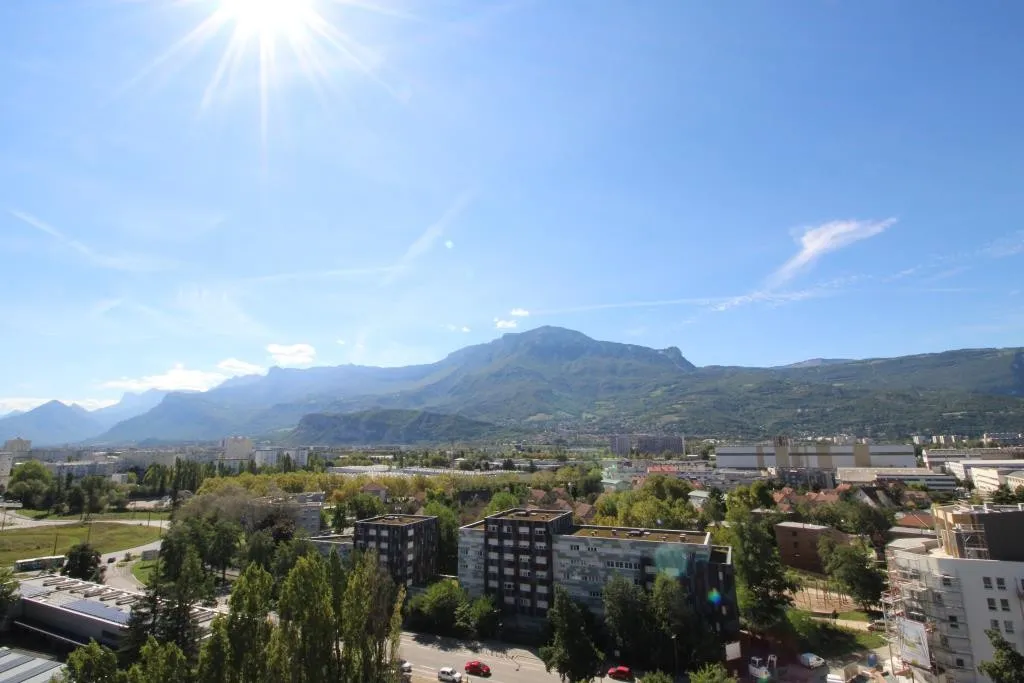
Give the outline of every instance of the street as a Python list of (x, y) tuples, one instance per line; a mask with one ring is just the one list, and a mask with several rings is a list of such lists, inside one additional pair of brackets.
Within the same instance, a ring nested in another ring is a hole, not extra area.
[[(559, 681), (557, 674), (546, 672), (540, 659), (528, 650), (497, 644), (482, 644), (477, 651), (466, 648), (464, 643), (455, 640), (402, 633), (400, 650), (401, 656), (413, 665), (414, 679), (437, 680), (437, 672), (441, 667), (449, 666), (464, 674), (463, 681), (489, 681), (493, 683), (531, 683), (535, 681)], [(466, 676), (463, 669), (467, 661), (475, 659), (482, 661), (492, 669), (491, 677)]]

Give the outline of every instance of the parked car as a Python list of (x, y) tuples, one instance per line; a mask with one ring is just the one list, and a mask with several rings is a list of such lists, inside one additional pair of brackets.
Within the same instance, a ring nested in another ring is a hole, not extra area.
[(799, 660), (802, 665), (808, 668), (813, 669), (824, 666), (826, 663), (824, 659), (817, 655), (812, 653), (804, 653), (799, 656)]
[(633, 680), (633, 675), (631, 669), (625, 666), (616, 666), (609, 669), (607, 673), (608, 677), (614, 680), (627, 681)]
[(482, 676), (491, 676), (491, 671), (488, 665), (478, 660), (473, 660), (466, 663), (464, 669), (467, 674), (470, 674)]
[(405, 660), (401, 660), (399, 667), (401, 672), (411, 674), (413, 669), (411, 662)]
[(112, 556), (108, 558), (107, 561), (108, 564), (113, 563), (116, 561), (116, 557)]
[(453, 667), (442, 667), (438, 672), (437, 679), (443, 683), (461, 683), (462, 679), (462, 674), (454, 669)]
[(883, 620), (875, 620), (870, 623), (868, 627), (868, 631), (885, 631), (886, 627), (886, 622)]

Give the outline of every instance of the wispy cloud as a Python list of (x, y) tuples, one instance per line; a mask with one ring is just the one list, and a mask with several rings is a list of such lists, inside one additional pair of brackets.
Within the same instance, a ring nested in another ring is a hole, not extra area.
[(513, 308), (509, 313), (510, 316), (515, 317), (527, 317), (531, 314), (528, 310), (521, 308)]
[(411, 267), (413, 263), (429, 251), (445, 233), (451, 224), (456, 221), (471, 201), (473, 195), (467, 191), (459, 195), (439, 219), (427, 227), (407, 249), (394, 265), (393, 271), (388, 273), (385, 279), (386, 284), (392, 282)]
[(316, 350), (312, 345), (304, 343), (299, 343), (290, 345), (280, 344), (271, 344), (267, 345), (266, 349), (277, 366), (284, 367), (299, 367), (311, 365), (314, 363), (316, 356)]
[(449, 239), (444, 242), (444, 245), (446, 249), (453, 249), (455, 245), (453, 241)]
[(898, 222), (894, 217), (879, 221), (844, 220), (830, 222), (811, 228), (805, 229), (797, 241), (801, 249), (769, 278), (769, 287), (774, 288), (783, 284), (811, 265), (824, 255), (838, 250), (855, 243), (882, 233)]
[(981, 253), (986, 256), (994, 258), (1002, 258), (1009, 257), (1024, 253), (1024, 230), (1020, 230), (1011, 235), (992, 242), (982, 248)]
[(450, 324), (445, 325), (445, 327), (448, 331), (455, 332), (467, 333), (471, 332), (471, 328), (467, 326), (461, 326)]
[(173, 391), (205, 391), (224, 381), (229, 376), (222, 372), (187, 369), (183, 364), (177, 364), (164, 373), (136, 378), (129, 378), (125, 377), (103, 383), (102, 387), (108, 389), (116, 389), (136, 392), (154, 389)]
[(91, 265), (99, 268), (129, 272), (149, 272), (169, 269), (173, 267), (171, 263), (139, 255), (131, 255), (123, 254), (115, 255), (102, 253), (80, 241), (70, 237), (46, 222), (30, 214), (18, 210), (10, 209), (9, 214), (23, 223), (36, 230), (51, 237), (65, 248), (74, 252)]
[(217, 368), (233, 376), (261, 374), (267, 370), (264, 367), (234, 358), (229, 358), (218, 363)]
[(333, 280), (358, 279), (365, 276), (383, 275), (392, 274), (399, 269), (395, 266), (384, 266), (380, 267), (356, 268), (345, 268), (275, 273), (242, 278), (237, 281), (241, 283), (264, 284), (275, 284), (287, 282), (318, 280)]
[(518, 321), (511, 319), (503, 319), (495, 318), (494, 321), (495, 325), (495, 329), (515, 329), (518, 325)]

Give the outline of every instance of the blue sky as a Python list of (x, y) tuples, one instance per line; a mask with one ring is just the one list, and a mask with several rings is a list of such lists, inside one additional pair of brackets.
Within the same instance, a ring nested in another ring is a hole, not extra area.
[(809, 358), (882, 356), (966, 347), (1019, 345), (1024, 337), (1024, 111), (1022, 3), (843, 1), (709, 3), (692, 1), (382, 0), (375, 6), (308, 0), (302, 13), (285, 13), (270, 0), (249, 0), (263, 16), (232, 0), (68, 0), (60, 2), (0, 2), (0, 412), (55, 398), (100, 405), (131, 389), (209, 387), (231, 375), (281, 365), (360, 363), (390, 365), (435, 361), (456, 348), (544, 324), (568, 326), (595, 337), (658, 347), (677, 345), (695, 364), (780, 364)]

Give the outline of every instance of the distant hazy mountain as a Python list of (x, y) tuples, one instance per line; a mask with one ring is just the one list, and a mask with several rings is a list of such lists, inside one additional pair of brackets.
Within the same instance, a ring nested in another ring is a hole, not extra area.
[(150, 411), (118, 423), (96, 441), (123, 442), (218, 439), (228, 434), (282, 435), (308, 415), (352, 413), (382, 409), (424, 411), (522, 429), (570, 425), (588, 431), (659, 431), (750, 437), (790, 434), (848, 432), (890, 438), (917, 432), (957, 433), (1014, 429), (1024, 420), (1024, 353), (1019, 349), (973, 349), (886, 359), (852, 360), (820, 359), (782, 368), (694, 367), (677, 348), (659, 349), (594, 340), (576, 331), (543, 326), (527, 332), (507, 334), (491, 342), (464, 348), (433, 364), (395, 368), (352, 366), (272, 370), (265, 376), (243, 377), (201, 394), (170, 394)]
[(51, 401), (29, 411), (0, 419), (0, 441), (19, 437), (32, 440), (34, 445), (57, 445), (76, 442), (95, 436), (103, 430), (103, 425), (92, 417), (89, 412), (77, 405), (69, 406), (58, 401)]
[(0, 413), (0, 418), (13, 417), (24, 413), (26, 411), (20, 410), (11, 410), (11, 411)]
[(842, 364), (852, 362), (850, 359), (833, 359), (815, 358), (779, 367), (784, 368), (805, 368), (818, 367), (828, 365)]
[(495, 425), (454, 415), (446, 415), (424, 411), (379, 409), (348, 414), (312, 414), (304, 416), (286, 440), (297, 444), (316, 445), (360, 445), (438, 443), (453, 441), (472, 441), (494, 436), (500, 432)]
[(108, 429), (119, 422), (145, 413), (157, 406), (169, 392), (151, 389), (141, 393), (125, 393), (117, 404), (93, 411), (90, 415), (102, 425), (103, 429)]

